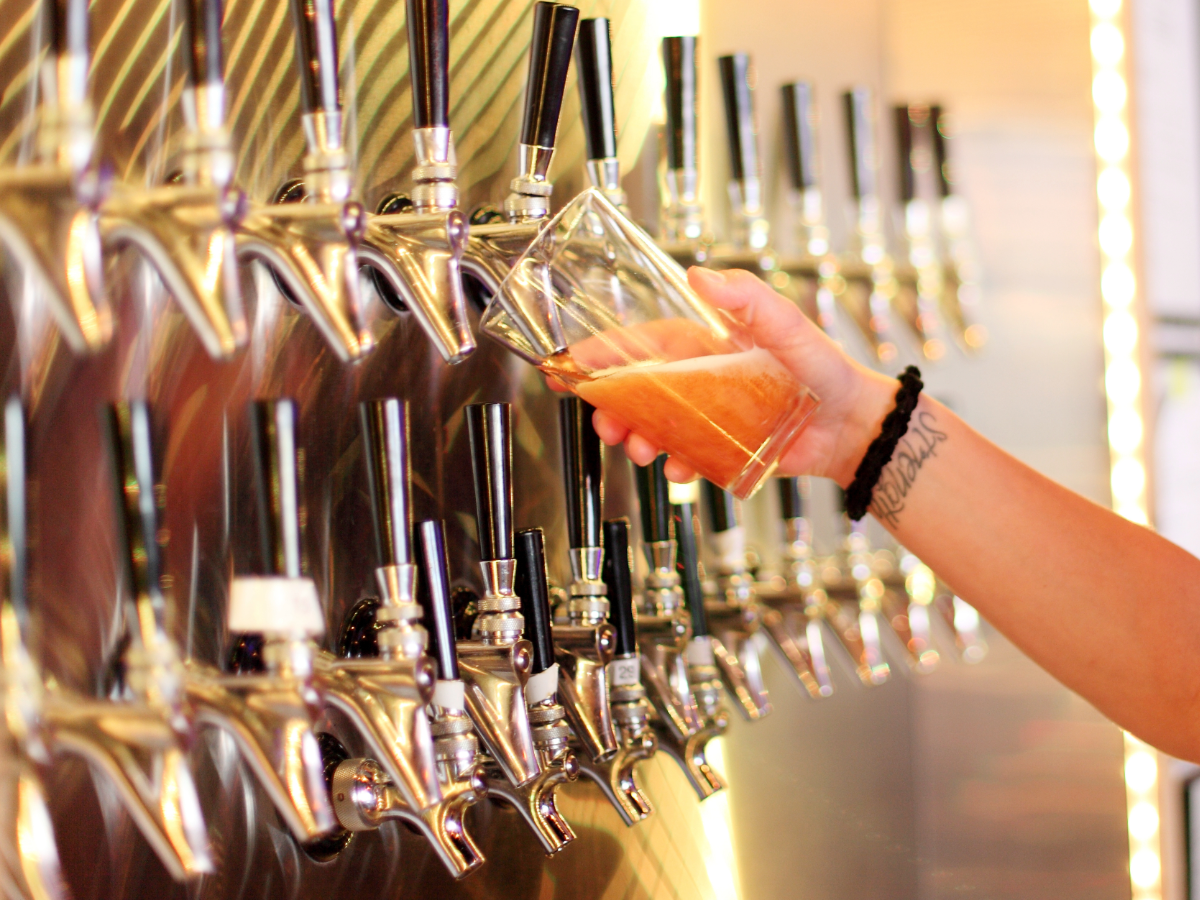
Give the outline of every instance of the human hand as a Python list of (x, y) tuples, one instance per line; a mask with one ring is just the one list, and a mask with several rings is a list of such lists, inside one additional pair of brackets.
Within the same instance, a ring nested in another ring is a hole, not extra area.
[[(745, 326), (758, 346), (769, 351), (822, 401), (805, 429), (783, 456), (778, 471), (781, 476), (807, 474), (831, 478), (844, 487), (852, 481), (854, 472), (893, 402), (896, 382), (855, 362), (792, 303), (749, 272), (738, 270), (717, 271), (692, 266), (688, 271), (689, 284), (705, 301), (728, 312)], [(662, 451), (643, 436), (633, 432), (611, 414), (597, 409), (593, 418), (597, 433), (609, 446), (624, 442), (627, 457), (637, 465), (648, 465)], [(670, 481), (691, 481), (697, 474), (678, 460), (668, 458), (665, 471)]]

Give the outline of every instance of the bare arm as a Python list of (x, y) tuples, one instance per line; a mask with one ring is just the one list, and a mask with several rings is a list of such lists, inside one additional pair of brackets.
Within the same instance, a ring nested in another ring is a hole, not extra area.
[[(1173, 755), (1200, 761), (1200, 561), (1146, 528), (1129, 522), (1045, 478), (983, 438), (938, 402), (922, 395), (906, 435), (881, 476), (870, 511), (892, 533), (1029, 656), (1120, 725)], [(856, 366), (791, 304), (745, 272), (715, 277), (689, 272), (694, 287), (714, 304), (726, 308), (750, 325), (760, 343), (782, 360), (825, 401), (810, 427), (784, 459), (783, 473), (824, 475), (846, 486), (894, 400), (897, 382)], [(612, 444), (624, 439), (631, 459), (645, 465), (658, 450), (599, 412), (597, 430)], [(678, 481), (693, 474), (677, 464), (667, 472)]]

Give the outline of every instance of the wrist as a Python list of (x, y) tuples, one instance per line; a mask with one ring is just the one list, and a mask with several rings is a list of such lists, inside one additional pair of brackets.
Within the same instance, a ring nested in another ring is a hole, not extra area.
[(838, 465), (830, 474), (834, 481), (845, 490), (854, 479), (856, 471), (872, 442), (880, 435), (883, 421), (894, 407), (898, 383), (896, 379), (860, 366), (859, 387), (846, 418), (839, 443)]

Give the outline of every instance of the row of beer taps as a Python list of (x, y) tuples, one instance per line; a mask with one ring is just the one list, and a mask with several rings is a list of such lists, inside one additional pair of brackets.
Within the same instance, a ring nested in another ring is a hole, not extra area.
[[(337, 635), (328, 636), (323, 600), (303, 561), (305, 468), (296, 405), (289, 400), (255, 401), (250, 410), (262, 571), (232, 576), (225, 619), (234, 650), (224, 668), (185, 659), (169, 634), (162, 519), (167, 503), (156, 472), (155, 413), (144, 400), (113, 404), (104, 413), (123, 547), (125, 638), (100, 697), (80, 696), (40, 672), (31, 654), (26, 580), (26, 409), (10, 400), (4, 416), (4, 594), (0, 615), (4, 692), (4, 873), (19, 897), (67, 897), (40, 773), (57, 752), (82, 756), (113, 788), (168, 872), (179, 881), (195, 878), (216, 866), (187, 754), (203, 728), (225, 731), (295, 840), (316, 858), (333, 858), (359, 833), (401, 819), (424, 836), (452, 875), (464, 877), (485, 862), (465, 813), (484, 800), (514, 807), (549, 855), (564, 849), (576, 835), (557, 807), (558, 788), (583, 776), (596, 784), (628, 826), (654, 812), (635, 769), (660, 749), (678, 764), (701, 800), (724, 786), (704, 750), (729, 725), (725, 697), (750, 721), (770, 713), (760, 654), (772, 643), (812, 697), (834, 692), (829, 660), (845, 646), (865, 684), (888, 677), (880, 634), (898, 629), (918, 670), (934, 659), (931, 612), (956, 602), (918, 562), (871, 551), (857, 525), (843, 554), (826, 561), (813, 556), (801, 481), (782, 481), (788, 569), (771, 580), (756, 573), (732, 497), (705, 487), (715, 583), (701, 569), (699, 493), (667, 485), (661, 460), (637, 471), (645, 577), (637, 590), (630, 522), (603, 519), (603, 453), (586, 404), (573, 397), (559, 403), (572, 581), (563, 593), (548, 582), (543, 532), (513, 527), (512, 406), (492, 402), (467, 406), (483, 594), (465, 610), (454, 605), (442, 522), (413, 522), (406, 404), (391, 398), (364, 403), (358, 410), (376, 548), (375, 595), (357, 604)], [(591, 181), (621, 205), (609, 24), (557, 3), (536, 3), (517, 172), (502, 209), (466, 216), (460, 208), (449, 112), (449, 16), (446, 0), (407, 0), (416, 162), (411, 193), (386, 197), (373, 214), (357, 203), (341, 103), (333, 0), (292, 0), (306, 150), (302, 177), (281, 186), (270, 204), (253, 204), (234, 182), (235, 150), (226, 124), (220, 0), (186, 0), (188, 69), (182, 102), (187, 128), (177, 171), (161, 186), (143, 190), (115, 181), (99, 161), (87, 90), (89, 16), (85, 0), (42, 0), (39, 9), (48, 46), (40, 72), (36, 158), (0, 171), (0, 238), (47, 304), (63, 340), (79, 355), (101, 351), (117, 327), (104, 283), (106, 255), (132, 246), (147, 260), (213, 359), (233, 357), (250, 339), (237, 269), (250, 259), (269, 269), (281, 293), (303, 310), (340, 360), (350, 363), (370, 353), (374, 340), (361, 315), (359, 267), (369, 268), (385, 304), (411, 312), (446, 363), (463, 361), (476, 347), (467, 314), (468, 291), (492, 295), (551, 211), (549, 173), (568, 68), (576, 53)], [(769, 261), (744, 57), (721, 60), (740, 161), (734, 167), (739, 228), (730, 249), (709, 241), (698, 201), (695, 40), (669, 37), (663, 45), (667, 79), (666, 247), (690, 262), (750, 266), (782, 288), (807, 276), (822, 299), (850, 269), (809, 240), (806, 269)], [(947, 618), (964, 653), (981, 646), (960, 608)], [(797, 113), (795, 147), (812, 146), (811, 115)]]

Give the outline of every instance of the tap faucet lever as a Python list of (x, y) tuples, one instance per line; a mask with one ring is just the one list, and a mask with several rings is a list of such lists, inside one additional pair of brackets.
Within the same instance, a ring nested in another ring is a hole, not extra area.
[(256, 477), (256, 492), (261, 554), (265, 570), (270, 574), (291, 578), (302, 578), (302, 497), (299, 484), (296, 410), (294, 402), (288, 399), (273, 401), (257, 401), (250, 404), (251, 429)]
[(710, 633), (702, 583), (700, 579), (694, 501), (672, 504), (674, 524), (678, 545), (676, 566), (680, 579), (684, 604), (689, 614), (691, 625), (691, 636), (686, 649), (689, 681), (702, 717), (706, 720), (716, 719), (720, 698), (720, 683)]
[(603, 445), (592, 424), (593, 407), (577, 397), (568, 397), (560, 400), (559, 409), (560, 434), (565, 485), (571, 566), (573, 579), (566, 611), (569, 620), (575, 625), (596, 625), (605, 620), (609, 611), (601, 576), (603, 555), (601, 535), (603, 476)]
[(571, 6), (539, 0), (534, 7), (534, 20), (522, 125), (520, 132), (518, 174), (511, 184), (511, 192), (505, 203), (505, 212), (510, 221), (519, 222), (541, 218), (548, 214), (551, 189), (548, 173), (555, 146), (556, 134), (580, 10)]
[(580, 89), (587, 154), (587, 172), (592, 185), (601, 189), (618, 206), (625, 204), (626, 198), (620, 186), (620, 168), (617, 156), (617, 131), (614, 103), (610, 21), (606, 18), (591, 18), (580, 21), (576, 50), (578, 78)]
[(407, 0), (406, 8), (413, 96), (413, 120), (415, 129), (449, 127), (449, 37), (448, 24), (449, 16), (447, 0)]
[(724, 101), (731, 168), (730, 197), (736, 221), (735, 244), (740, 248), (759, 250), (766, 248), (769, 237), (769, 224), (764, 215), (761, 174), (751, 79), (751, 61), (746, 53), (735, 53), (718, 59)]
[(337, 36), (334, 0), (290, 0), (296, 43), (296, 56), (299, 68), (301, 108), (308, 155), (305, 160), (305, 172), (332, 173), (340, 169), (340, 176), (324, 185), (334, 200), (346, 200), (350, 193), (349, 164), (343, 143), (342, 105), (339, 78)]
[(693, 36), (664, 37), (662, 47), (665, 81), (667, 184), (665, 237), (671, 242), (696, 242), (702, 238), (704, 230), (703, 215), (699, 197), (698, 152), (698, 105), (697, 38)]

